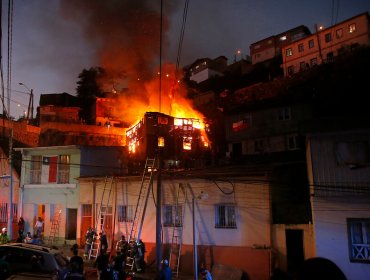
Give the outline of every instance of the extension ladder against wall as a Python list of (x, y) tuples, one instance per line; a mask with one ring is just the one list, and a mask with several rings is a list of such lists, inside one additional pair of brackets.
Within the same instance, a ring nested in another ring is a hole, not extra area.
[(100, 252), (100, 240), (98, 235), (104, 231), (104, 228), (106, 220), (106, 216), (108, 213), (109, 205), (111, 197), (111, 195), (114, 183), (114, 177), (111, 177), (110, 182), (108, 182), (108, 177), (106, 177), (105, 180), (104, 187), (102, 193), (99, 209), (95, 218), (95, 231), (96, 235), (94, 235), (92, 244), (89, 253), (89, 259), (93, 258), (97, 258)]
[[(142, 177), (140, 191), (137, 202), (134, 215), (130, 232), (128, 242), (134, 242), (140, 239), (143, 224), (150, 191), (153, 181), (153, 174), (155, 167), (155, 162), (156, 164), (155, 158), (151, 159), (147, 158), (146, 161)], [(134, 261), (134, 256), (130, 253), (131, 248), (130, 248), (126, 262), (126, 265), (133, 269), (135, 260)]]

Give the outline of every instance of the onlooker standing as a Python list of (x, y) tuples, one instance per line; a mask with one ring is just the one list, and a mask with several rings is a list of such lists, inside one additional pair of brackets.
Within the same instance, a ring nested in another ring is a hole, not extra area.
[(17, 242), (22, 242), (23, 238), (24, 230), (25, 226), (25, 222), (23, 218), (24, 217), (20, 217), (18, 223), (18, 235)]
[[(70, 264), (76, 264), (73, 268), (75, 268), (76, 271), (74, 272), (78, 272), (82, 274), (84, 273), (84, 262), (82, 257), (78, 255), (78, 246), (79, 245), (75, 244), (71, 247), (71, 250), (73, 255), (70, 259)], [(72, 268), (70, 269), (72, 270)]]
[(35, 224), (35, 237), (40, 239), (42, 238), (43, 224), (44, 223), (41, 217), (38, 217), (38, 218)]

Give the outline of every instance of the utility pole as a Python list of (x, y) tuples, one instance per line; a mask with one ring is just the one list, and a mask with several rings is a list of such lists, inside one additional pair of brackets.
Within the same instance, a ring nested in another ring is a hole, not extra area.
[(10, 127), (9, 136), (9, 170), (10, 168), (9, 175), (9, 181), (10, 179), (9, 188), (9, 195), (8, 220), (7, 227), (9, 238), (9, 240), (12, 240), (12, 233), (13, 213), (13, 202), (12, 204), (13, 196), (13, 187), (12, 168), (12, 156), (13, 136), (13, 129), (14, 128)]

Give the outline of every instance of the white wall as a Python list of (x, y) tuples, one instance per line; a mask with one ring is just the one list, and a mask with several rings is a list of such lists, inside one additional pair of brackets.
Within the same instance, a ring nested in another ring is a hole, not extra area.
[[(163, 195), (162, 204), (175, 204), (177, 188), (181, 182), (183, 185), (189, 184), (187, 188), (187, 199), (185, 205), (183, 233), (183, 244), (192, 244), (193, 240), (192, 197), (198, 197), (202, 192), (208, 195), (207, 199), (195, 200), (195, 222), (197, 230), (197, 241), (198, 245), (211, 245), (244, 246), (263, 245), (270, 246), (270, 219), (269, 196), (269, 187), (263, 182), (267, 179), (262, 178), (242, 178), (239, 183), (234, 183), (235, 192), (229, 195), (221, 193), (233, 191), (233, 185), (228, 182), (217, 182), (217, 185), (213, 182), (209, 180), (191, 179), (181, 180), (169, 180), (163, 179), (162, 183), (163, 187)], [(141, 177), (136, 180), (124, 180), (117, 184), (117, 193), (112, 194), (117, 201), (117, 205), (121, 204), (136, 205), (141, 183)], [(219, 203), (228, 203), (236, 205), (236, 216), (237, 229), (225, 229), (215, 228), (215, 211), (214, 206)], [(155, 243), (156, 215), (154, 200), (152, 194), (150, 194), (141, 237), (145, 242)], [(89, 204), (93, 203), (93, 188), (91, 180), (80, 179), (81, 194), (80, 199), (80, 204)], [(122, 234), (128, 235), (131, 228), (131, 223), (120, 223), (116, 222), (115, 228), (116, 238)], [(171, 243), (172, 231), (173, 227), (163, 227), (163, 243)], [(103, 188), (103, 184), (100, 180), (96, 187), (96, 202), (100, 204)], [(154, 194), (156, 194), (157, 181), (153, 181), (153, 188)], [(257, 180), (257, 182), (250, 183)]]

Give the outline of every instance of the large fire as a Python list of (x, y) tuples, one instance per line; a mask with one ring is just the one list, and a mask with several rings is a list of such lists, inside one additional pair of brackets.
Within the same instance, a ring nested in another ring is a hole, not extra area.
[[(118, 121), (123, 121), (124, 125), (132, 127), (126, 131), (129, 136), (134, 127), (139, 126), (147, 112), (157, 112), (173, 117), (173, 125), (175, 130), (188, 130), (200, 132), (202, 142), (204, 146), (209, 146), (203, 123), (204, 118), (202, 114), (193, 109), (192, 102), (186, 98), (186, 90), (183, 84), (177, 81), (182, 77), (175, 65), (163, 63), (162, 69), (156, 69), (160, 53), (168, 54), (169, 39), (168, 32), (170, 24), (169, 16), (182, 6), (174, 1), (168, 1), (164, 3), (163, 7), (148, 0), (138, 1), (95, 1), (93, 6), (89, 0), (80, 0), (77, 5), (74, 1), (62, 1), (60, 8), (63, 15), (68, 21), (73, 20), (79, 23), (83, 30), (83, 35), (96, 55), (96, 60), (99, 66), (106, 70), (106, 74), (103, 79), (98, 81), (100, 86), (105, 92), (115, 91), (116, 95), (114, 99), (116, 103), (103, 114), (102, 122), (107, 118), (107, 124), (112, 123), (111, 117)], [(189, 149), (190, 146), (185, 144), (194, 142), (193, 135), (184, 132), (184, 149)], [(127, 143), (133, 151), (137, 151), (139, 143), (134, 144)], [(163, 52), (160, 51), (160, 37), (163, 48)], [(86, 16), (81, 18), (81, 12)]]
[[(142, 126), (145, 121), (144, 115), (148, 112), (157, 112), (166, 116), (158, 118), (158, 125), (172, 125), (171, 130), (177, 131), (181, 131), (182, 143), (182, 147), (184, 151), (191, 150), (194, 141), (200, 142), (203, 147), (209, 147), (209, 141), (205, 129), (204, 116), (193, 108), (192, 101), (185, 97), (185, 89), (181, 83), (176, 78), (174, 74), (172, 65), (166, 65), (166, 74), (162, 76), (161, 89), (159, 89), (159, 79), (154, 79), (145, 84), (145, 88), (148, 93), (149, 98), (147, 104), (133, 102), (135, 105), (128, 110), (138, 117), (138, 118), (126, 132), (127, 139), (127, 143), (130, 153), (135, 153), (140, 147), (140, 138), (137, 132)], [(167, 116), (171, 117), (169, 121), (162, 121)], [(200, 135), (199, 139), (193, 139), (195, 134)], [(155, 110), (157, 107), (161, 111)]]

